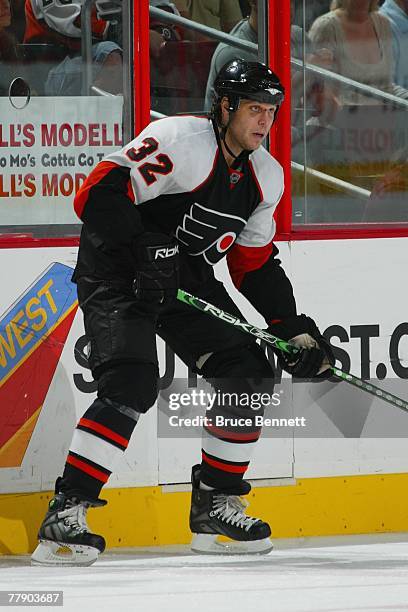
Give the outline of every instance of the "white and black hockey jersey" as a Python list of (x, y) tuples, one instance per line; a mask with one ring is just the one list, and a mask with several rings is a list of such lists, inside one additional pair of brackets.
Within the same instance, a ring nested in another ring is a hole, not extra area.
[(134, 262), (131, 246), (142, 231), (159, 232), (174, 236), (180, 245), (181, 261), (181, 287), (194, 293), (213, 277), (212, 266), (226, 256), (233, 281), (268, 320), (296, 314), (291, 285), (274, 255), (278, 252), (272, 241), (275, 231), (274, 212), (283, 192), (283, 170), (279, 163), (262, 147), (251, 153), (244, 152), (234, 163), (232, 168), (228, 167), (222, 152), (217, 127), (206, 117), (181, 116), (163, 119), (150, 124), (140, 135), (121, 150), (108, 156), (96, 166), (77, 194), (74, 208), (83, 223), (78, 261), (74, 277), (91, 276), (102, 278), (132, 278)]
[[(73, 50), (80, 50), (81, 28), (81, 10), (86, 0), (72, 0), (68, 2), (63, 0), (25, 0), (26, 26), (24, 42), (50, 42), (62, 44)], [(92, 34), (95, 40), (105, 40), (110, 23), (102, 19), (98, 19), (96, 6), (93, 6), (91, 20)]]

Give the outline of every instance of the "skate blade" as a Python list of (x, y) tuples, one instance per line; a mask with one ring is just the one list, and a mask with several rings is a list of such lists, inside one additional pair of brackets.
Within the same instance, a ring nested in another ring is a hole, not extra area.
[(97, 560), (100, 551), (94, 547), (81, 545), (61, 543), (45, 540), (41, 540), (31, 557), (31, 565), (64, 566), (88, 566), (92, 564)]
[(251, 541), (220, 541), (216, 539), (221, 536), (215, 534), (194, 534), (191, 544), (191, 550), (196, 553), (205, 554), (237, 555), (266, 554), (273, 549), (273, 542), (268, 538)]

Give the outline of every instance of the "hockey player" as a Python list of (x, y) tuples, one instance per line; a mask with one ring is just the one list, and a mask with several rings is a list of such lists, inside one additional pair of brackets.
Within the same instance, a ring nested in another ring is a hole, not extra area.
[[(278, 357), (282, 366), (295, 377), (327, 377), (333, 353), (311, 318), (297, 314), (291, 284), (276, 257), (278, 251), (272, 242), (275, 230), (273, 214), (283, 191), (283, 169), (261, 145), (274, 121), (285, 94), (277, 75), (260, 63), (235, 60), (223, 67), (215, 83), (215, 100), (210, 117), (180, 116), (155, 121), (119, 152), (108, 155), (89, 175), (75, 199), (75, 210), (83, 222), (78, 261), (74, 274), (90, 347), (89, 362), (98, 385), (97, 398), (81, 418), (74, 433), (63, 475), (56, 482), (55, 495), (39, 531), (40, 543), (33, 555), (33, 562), (49, 564), (90, 564), (105, 547), (104, 537), (89, 532), (85, 518), (87, 507), (105, 504), (98, 497), (130, 439), (139, 418), (156, 400), (158, 372), (155, 339), (156, 331), (189, 366), (212, 383), (215, 388), (250, 392), (255, 379), (273, 379), (273, 370), (261, 348), (236, 329), (176, 301), (176, 293), (179, 286), (239, 316), (238, 309), (221, 283), (215, 280), (212, 266), (226, 256), (233, 282), (269, 322), (271, 332), (304, 348), (294, 358)], [(219, 413), (252, 418), (253, 426), (230, 428), (206, 427), (203, 437), (201, 464), (193, 467), (190, 527), (194, 535), (192, 548), (197, 551), (214, 552), (224, 551), (214, 540), (219, 533), (239, 543), (241, 552), (265, 552), (271, 549), (269, 524), (246, 515), (242, 496), (250, 492), (250, 484), (243, 479), (260, 432), (248, 408), (239, 406), (218, 406)]]

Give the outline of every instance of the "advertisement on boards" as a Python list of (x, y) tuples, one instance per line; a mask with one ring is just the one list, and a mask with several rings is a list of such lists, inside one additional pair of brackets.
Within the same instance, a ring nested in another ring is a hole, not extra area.
[(45, 223), (78, 223), (72, 209), (72, 198), (94, 166), (107, 154), (120, 148), (122, 144), (122, 97), (62, 97), (33, 97), (26, 108), (12, 112), (8, 98), (0, 98), (0, 203), (0, 225), (21, 225)]

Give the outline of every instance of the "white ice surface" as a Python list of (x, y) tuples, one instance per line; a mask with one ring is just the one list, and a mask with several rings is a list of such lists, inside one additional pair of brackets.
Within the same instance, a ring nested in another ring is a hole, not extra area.
[[(93, 566), (86, 568), (52, 568), (30, 567), (28, 557), (0, 557), (0, 590), (64, 590), (64, 607), (50, 609), (67, 611), (146, 612), (188, 611), (209, 612), (245, 611), (264, 612), (323, 612), (408, 610), (408, 542), (376, 543), (367, 544), (286, 549), (276, 550), (265, 556), (249, 557), (221, 557), (192, 555), (185, 549), (174, 552), (145, 552), (107, 553)], [(30, 606), (29, 610), (43, 609)]]

